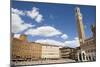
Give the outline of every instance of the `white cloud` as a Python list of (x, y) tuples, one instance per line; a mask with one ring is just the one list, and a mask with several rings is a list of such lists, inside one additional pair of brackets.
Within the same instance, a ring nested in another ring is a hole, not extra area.
[(18, 38), (18, 40), (21, 34), (14, 34), (14, 38)]
[(79, 40), (76, 36), (73, 40), (69, 41), (65, 41), (65, 45), (73, 48), (80, 46), (79, 41)]
[(41, 23), (43, 20), (43, 15), (41, 14), (40, 13), (38, 8), (34, 7), (33, 7), (31, 11), (24, 11), (12, 8), (11, 11), (12, 9), (12, 13), (19, 15), (26, 15), (31, 18), (35, 20), (36, 22)]
[(61, 47), (65, 46), (63, 42), (62, 44), (62, 42), (50, 39), (39, 39), (41, 40), (37, 40), (34, 42), (39, 43), (45, 44), (54, 45), (61, 46)]
[(21, 32), (30, 27), (33, 27), (35, 25), (28, 24), (24, 22), (25, 21), (21, 19), (20, 15), (25, 15), (25, 12), (24, 11), (12, 8), (11, 11), (12, 9), (12, 15), (11, 13), (12, 17), (11, 15), (12, 19), (12, 24), (11, 22), (12, 28), (12, 33), (17, 33)]
[(66, 39), (68, 39), (68, 35), (64, 34), (61, 36), (61, 38)]
[(25, 15), (24, 11), (12, 8), (12, 10), (11, 8), (12, 13), (20, 15)]
[(40, 26), (42, 27), (38, 27), (34, 29), (30, 29), (25, 32), (25, 34), (34, 36), (38, 35), (39, 36), (43, 36), (48, 37), (60, 35), (62, 34), (60, 31), (53, 27), (49, 26)]
[(27, 15), (33, 19), (37, 17), (39, 14), (38, 8), (34, 7), (33, 7), (31, 11), (27, 11)]
[(36, 22), (41, 23), (43, 20), (43, 15), (39, 13), (39, 9), (35, 7), (33, 7), (31, 11), (26, 11), (27, 15), (28, 16), (33, 19), (35, 19)]
[(35, 41), (36, 43), (47, 44), (51, 45), (55, 45), (63, 47), (69, 47), (73, 48), (81, 46), (79, 45), (79, 41), (78, 38), (74, 38), (74, 40), (62, 42), (51, 39), (40, 39)]
[(40, 14), (36, 17), (35, 21), (40, 22), (44, 19), (41, 19), (44, 17)]
[(29, 24), (24, 23), (24, 22), (18, 14), (16, 14), (12, 13), (12, 24), (11, 22), (12, 28), (12, 33), (18, 33), (23, 31), (28, 28), (34, 26)]

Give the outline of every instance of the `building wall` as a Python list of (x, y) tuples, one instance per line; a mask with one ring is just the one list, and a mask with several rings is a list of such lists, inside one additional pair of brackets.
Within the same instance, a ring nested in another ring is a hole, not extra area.
[(30, 45), (31, 55), (34, 59), (36, 58), (37, 59), (41, 59), (42, 51), (42, 45), (37, 43), (30, 43), (31, 47)]
[(95, 61), (96, 59), (96, 44), (94, 39), (92, 38), (89, 39), (91, 40), (86, 40), (85, 42), (81, 47), (81, 49), (85, 51), (86, 55), (86, 60), (89, 61)]
[[(84, 43), (79, 47), (82, 49), (79, 49), (78, 54), (78, 60), (81, 61), (96, 61), (96, 45), (95, 38), (94, 37), (86, 39)], [(81, 56), (80, 57), (80, 55), (81, 55)], [(81, 59), (80, 60), (80, 58), (81, 58)]]
[(33, 60), (46, 59), (55, 59), (60, 58), (59, 51), (59, 47), (57, 46), (50, 45), (46, 45), (38, 43), (32, 42), (27, 42), (26, 40), (22, 40), (14, 38), (13, 39), (11, 45), (11, 52), (12, 50), (11, 56), (12, 60)]
[(26, 60), (28, 59), (32, 60), (33, 59), (37, 59), (41, 58), (41, 49), (42, 49), (40, 45), (41, 44), (31, 43), (24, 41), (22, 41), (17, 39), (13, 39), (11, 46), (12, 55), (12, 59), (16, 59), (17, 60), (21, 59)]
[(59, 49), (59, 47), (53, 46), (42, 46), (42, 56), (41, 57), (45, 59), (51, 59), (56, 58), (60, 58)]
[(13, 39), (11, 46), (12, 55), (12, 59), (23, 59), (21, 58), (25, 59), (27, 56), (28, 58), (28, 56), (30, 53), (30, 48), (26, 48), (30, 46), (27, 45), (27, 42), (22, 42), (22, 41), (17, 39)]
[(65, 58), (74, 59), (75, 61), (76, 49), (72, 48), (60, 48), (60, 52), (61, 58)]

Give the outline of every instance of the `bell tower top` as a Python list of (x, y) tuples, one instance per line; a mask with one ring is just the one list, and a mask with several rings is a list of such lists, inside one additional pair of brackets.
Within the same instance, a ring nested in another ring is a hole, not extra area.
[(82, 15), (80, 11), (80, 8), (78, 7), (76, 7), (75, 11), (77, 19), (81, 21), (82, 21)]
[(76, 7), (76, 12), (79, 13), (80, 13), (80, 8), (78, 7)]

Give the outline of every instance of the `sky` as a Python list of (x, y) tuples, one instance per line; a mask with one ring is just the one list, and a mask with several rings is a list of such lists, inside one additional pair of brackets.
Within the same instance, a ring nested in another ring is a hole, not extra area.
[(76, 19), (75, 14), (75, 8), (78, 7), (79, 7), (83, 17), (83, 21), (85, 33), (86, 38), (88, 38), (92, 36), (91, 28), (91, 24), (95, 24), (96, 22), (96, 7), (94, 6), (79, 5), (67, 4), (60, 4), (54, 3), (56, 4), (52, 3), (53, 4), (49, 3), (35, 2), (30, 2), (16, 1), (12, 1), (11, 6), (12, 27), (11, 25), (12, 29), (12, 33), (14, 33), (16, 34), (16, 38), (19, 34), (23, 34), (28, 35), (28, 41), (33, 42), (31, 41), (36, 42), (47, 44), (50, 44), (62, 46), (66, 46), (74, 48), (74, 47), (78, 47), (79, 45), (77, 29)]

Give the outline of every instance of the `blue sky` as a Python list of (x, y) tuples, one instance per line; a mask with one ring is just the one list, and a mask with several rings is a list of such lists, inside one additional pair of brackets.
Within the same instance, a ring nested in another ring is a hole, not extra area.
[[(49, 39), (58, 41), (62, 42), (69, 41), (73, 41), (75, 37), (78, 37), (77, 28), (75, 14), (75, 8), (78, 7), (79, 7), (83, 16), (83, 23), (85, 27), (85, 32), (86, 38), (91, 37), (92, 35), (91, 30), (90, 28), (91, 24), (95, 24), (96, 20), (96, 7), (94, 6), (79, 5), (65, 4), (52, 4), (48, 3), (32, 2), (27, 2), (17, 1), (13, 1), (11, 5), (13, 9), (16, 9), (23, 12), (24, 13), (28, 13), (29, 10), (31, 12), (33, 7), (35, 7), (38, 13), (39, 13), (38, 16), (40, 15), (43, 17), (38, 18), (41, 20), (36, 21), (36, 18), (35, 18), (30, 15), (21, 15), (20, 13), (20, 16), (21, 20), (25, 21), (22, 23), (33, 25), (33, 28), (32, 26), (28, 27), (22, 31), (20, 32), (16, 32), (22, 34), (26, 32), (27, 31), (29, 30), (27, 29), (36, 29), (40, 27), (44, 27), (49, 26), (50, 29), (52, 27), (57, 30), (58, 34), (57, 32), (57, 35), (51, 36), (41, 36), (37, 35), (33, 36), (30, 34), (28, 36), (28, 40), (31, 41), (35, 41), (39, 39), (46, 40), (44, 39)], [(61, 38), (61, 36), (62, 36), (65, 35), (65, 38)], [(59, 33), (60, 32), (62, 33)]]

